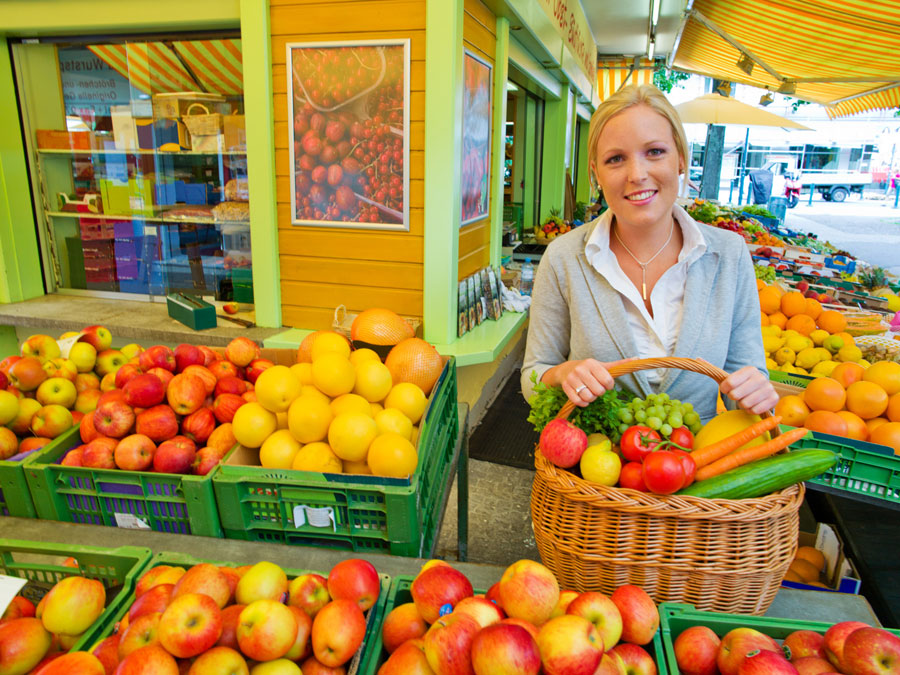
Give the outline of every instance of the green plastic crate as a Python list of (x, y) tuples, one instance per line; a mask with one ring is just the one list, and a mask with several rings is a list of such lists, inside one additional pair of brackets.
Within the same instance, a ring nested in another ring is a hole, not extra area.
[(5, 460), (0, 462), (0, 515), (32, 518), (36, 517), (36, 513), (27, 483), (23, 466), (25, 459), (15, 461)]
[(205, 476), (201, 476), (63, 466), (58, 464), (69, 450), (81, 444), (79, 429), (75, 427), (59, 438), (60, 444), (50, 444), (25, 459), (24, 470), (37, 516), (41, 519), (153, 530), (163, 532), (221, 537), (222, 533), (211, 480), (218, 467)]
[[(377, 630), (371, 642), (366, 642), (357, 675), (376, 675), (379, 669), (387, 659), (388, 655), (383, 647), (382, 630), (382, 624), (384, 619), (396, 606), (412, 602), (410, 588), (415, 576), (398, 576), (394, 579), (382, 611)], [(666, 663), (661, 636), (661, 631), (657, 631), (652, 643), (644, 647), (656, 661), (659, 675), (665, 675), (669, 672), (666, 667)], [(484, 594), (485, 590), (476, 590), (475, 594)]]
[[(19, 593), (36, 604), (57, 583), (64, 578), (77, 575), (101, 581), (106, 589), (107, 605), (92, 627), (80, 636), (71, 649), (75, 651), (86, 649), (93, 644), (101, 633), (113, 626), (126, 601), (132, 594), (139, 574), (151, 559), (151, 549), (140, 547), (126, 546), (110, 549), (98, 547), (4, 539), (0, 541), (0, 574), (23, 578), (29, 580)], [(62, 563), (71, 556), (77, 563), (77, 567), (67, 566)]]
[[(220, 519), (226, 538), (305, 545), (316, 545), (358, 551), (384, 552), (393, 555), (420, 557), (429, 555), (436, 537), (439, 512), (445, 491), (449, 490), (451, 463), (458, 433), (457, 393), (455, 358), (449, 357), (430, 397), (421, 423), (418, 441), (419, 463), (413, 475), (407, 479), (269, 469), (253, 466), (222, 464), (213, 479)], [(299, 525), (295, 514), (308, 513), (310, 509), (323, 509), (314, 513), (327, 520), (314, 526), (306, 517)]]
[[(662, 641), (669, 675), (679, 675), (681, 672), (677, 665), (674, 652), (674, 641), (685, 630), (693, 626), (703, 625), (708, 627), (721, 637), (733, 629), (743, 627), (752, 628), (780, 641), (796, 630), (811, 630), (823, 634), (832, 624), (823, 622), (719, 613), (696, 610), (692, 605), (673, 603), (662, 603), (660, 607)], [(900, 630), (885, 629), (894, 634), (900, 636)]]

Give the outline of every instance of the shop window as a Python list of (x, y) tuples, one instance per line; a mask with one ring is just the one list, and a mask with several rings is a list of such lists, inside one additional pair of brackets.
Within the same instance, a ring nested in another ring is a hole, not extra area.
[[(149, 39), (62, 41), (16, 44), (14, 49), (24, 122), (30, 143), (37, 215), (49, 286), (63, 292), (113, 292), (154, 298), (178, 291), (219, 299), (252, 302), (247, 154), (244, 128), (241, 42), (237, 35), (219, 34), (205, 38), (174, 35)], [(28, 81), (55, 72), (59, 83)]]

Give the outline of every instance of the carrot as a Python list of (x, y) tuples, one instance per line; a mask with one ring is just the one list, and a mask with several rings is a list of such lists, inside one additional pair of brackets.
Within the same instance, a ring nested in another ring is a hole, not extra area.
[(691, 452), (691, 456), (698, 469), (720, 459), (766, 432), (776, 427), (783, 417), (775, 415), (762, 420), (730, 436), (720, 440), (705, 447)]
[(792, 443), (804, 437), (810, 431), (805, 428), (796, 428), (782, 434), (760, 445), (737, 450), (699, 469), (695, 475), (695, 480), (700, 481), (708, 479), (749, 463), (772, 455), (785, 448)]

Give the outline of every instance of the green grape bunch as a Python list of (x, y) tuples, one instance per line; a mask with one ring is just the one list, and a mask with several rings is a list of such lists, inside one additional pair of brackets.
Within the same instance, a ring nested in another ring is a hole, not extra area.
[(683, 403), (676, 399), (671, 399), (667, 393), (649, 394), (645, 399), (635, 398), (618, 410), (619, 430), (622, 434), (631, 426), (636, 424), (646, 426), (659, 432), (664, 439), (668, 439), (674, 429), (685, 426), (695, 435), (702, 426), (699, 415), (695, 412), (691, 403)]

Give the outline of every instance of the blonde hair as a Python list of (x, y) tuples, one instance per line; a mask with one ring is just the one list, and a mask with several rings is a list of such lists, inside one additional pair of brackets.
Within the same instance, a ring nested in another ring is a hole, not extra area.
[(689, 166), (687, 138), (678, 113), (662, 92), (654, 85), (629, 85), (619, 90), (600, 104), (591, 117), (588, 136), (588, 159), (591, 183), (595, 183), (594, 170), (599, 136), (609, 120), (630, 107), (644, 105), (666, 118), (670, 125), (678, 155), (683, 161), (683, 168)]

